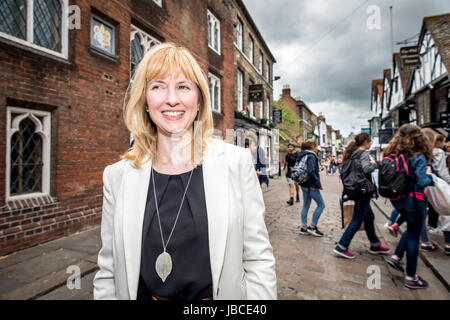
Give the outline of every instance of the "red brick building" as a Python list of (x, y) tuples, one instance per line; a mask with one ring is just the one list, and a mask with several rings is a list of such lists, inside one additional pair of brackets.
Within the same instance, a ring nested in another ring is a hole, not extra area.
[(102, 192), (102, 173), (105, 166), (119, 160), (129, 145), (130, 136), (122, 121), (123, 98), (130, 79), (130, 74), (147, 50), (156, 43), (169, 41), (186, 46), (199, 61), (209, 79), (217, 135), (225, 136), (225, 128), (234, 128), (234, 49), (233, 22), (228, 1), (190, 0), (188, 7), (183, 1), (153, 0), (144, 1), (132, 0), (49, 0), (44, 2), (27, 0), (25, 6), (16, 6), (15, 2), (1, 2), (0, 10), (7, 12), (8, 20), (0, 22), (0, 74), (2, 85), (0, 89), (0, 211), (0, 256), (99, 224), (101, 220)]

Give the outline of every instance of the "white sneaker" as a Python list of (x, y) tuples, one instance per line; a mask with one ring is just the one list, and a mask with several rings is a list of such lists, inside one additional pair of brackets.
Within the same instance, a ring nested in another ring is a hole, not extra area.
[(385, 229), (389, 228), (390, 224), (390, 221), (389, 221), (384, 224), (384, 228), (387, 228)]
[(430, 227), (428, 230), (428, 233), (436, 235), (443, 235), (443, 234), (442, 230), (438, 227), (439, 228), (434, 228)]

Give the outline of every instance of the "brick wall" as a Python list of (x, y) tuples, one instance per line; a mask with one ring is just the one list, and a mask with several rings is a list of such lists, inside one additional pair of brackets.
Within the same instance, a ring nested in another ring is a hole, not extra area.
[[(221, 77), (222, 114), (214, 114), (215, 126), (225, 134), (225, 128), (233, 128), (234, 116), (233, 96), (234, 84), (233, 41), (231, 17), (226, 1), (213, 1), (191, 0), (189, 8), (183, 1), (163, 1), (163, 9), (151, 1), (79, 0), (69, 2), (81, 8), (81, 30), (69, 30), (69, 58), (65, 60), (5, 39), (0, 38), (0, 79), (3, 84), (0, 89), (0, 155), (0, 256), (99, 224), (101, 220), (102, 192), (102, 172), (106, 166), (119, 160), (120, 155), (126, 151), (129, 141), (129, 134), (122, 121), (122, 103), (129, 80), (130, 64), (130, 32), (132, 23), (161, 41), (171, 41), (185, 46), (193, 52), (206, 74), (210, 71)], [(8, 106), (12, 106), (51, 112), (51, 148), (50, 195), (21, 201), (6, 201), (6, 111)], [(90, 49), (90, 16), (92, 12), (116, 26), (117, 47), (116, 58), (111, 58)], [(207, 24), (206, 11), (209, 6), (221, 21), (222, 56), (216, 56), (209, 51), (207, 43)]]

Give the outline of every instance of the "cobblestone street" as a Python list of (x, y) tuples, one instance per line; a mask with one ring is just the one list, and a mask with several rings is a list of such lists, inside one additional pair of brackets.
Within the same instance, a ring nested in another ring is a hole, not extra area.
[[(428, 281), (431, 286), (427, 289), (414, 291), (403, 287), (403, 275), (389, 267), (385, 260), (387, 256), (373, 255), (368, 252), (369, 244), (364, 232), (358, 232), (350, 246), (350, 250), (357, 255), (352, 261), (336, 256), (333, 252), (333, 248), (342, 235), (340, 211), (338, 199), (342, 191), (338, 176), (327, 176), (321, 173), (321, 178), (324, 189), (323, 194), (326, 207), (319, 221), (318, 227), (325, 235), (321, 238), (299, 234), (300, 220), (300, 213), (303, 200), (300, 195), (301, 202), (290, 206), (285, 202), (289, 199), (287, 183), (284, 176), (278, 179), (271, 179), (269, 188), (263, 185), (263, 191), (266, 207), (266, 221), (269, 231), (270, 239), (275, 252), (279, 299), (338, 299), (450, 299), (450, 294), (445, 287), (419, 257), (418, 274)], [(387, 220), (375, 206), (371, 205), (375, 215), (375, 222), (377, 234), (381, 240), (385, 240), (393, 252), (399, 238), (394, 238), (382, 227)], [(367, 280), (374, 273), (368, 273), (368, 266), (378, 266), (381, 274), (380, 289), (368, 289)], [(313, 200), (308, 216), (308, 224), (316, 206)], [(439, 254), (444, 255), (441, 250)]]

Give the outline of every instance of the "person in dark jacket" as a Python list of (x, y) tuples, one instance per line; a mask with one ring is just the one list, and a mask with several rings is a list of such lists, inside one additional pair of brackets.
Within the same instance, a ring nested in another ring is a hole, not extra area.
[(435, 185), (430, 174), (432, 169), (426, 165), (433, 159), (432, 146), (419, 127), (415, 125), (405, 124), (400, 128), (383, 153), (386, 154), (406, 154), (411, 161), (409, 170), (411, 174), (411, 191), (409, 195), (399, 200), (391, 200), (394, 207), (406, 218), (407, 224), (407, 231), (403, 233), (394, 255), (390, 257), (386, 260), (390, 266), (397, 270), (404, 272), (402, 260), (405, 251), (407, 256), (406, 271), (404, 285), (411, 289), (428, 288), (428, 283), (416, 274), (419, 249), (419, 243), (422, 226), (425, 222), (426, 210), (426, 203), (424, 195), (424, 187)]
[(286, 177), (289, 186), (290, 200), (286, 202), (290, 205), (294, 205), (294, 187), (296, 191), (296, 203), (300, 202), (299, 195), (299, 185), (297, 184), (291, 179), (292, 169), (295, 165), (298, 153), (295, 150), (295, 146), (292, 142), (288, 144), (289, 151), (286, 155), (285, 160), (285, 166), (284, 166)]
[[(297, 156), (297, 161), (301, 161), (303, 157), (308, 157), (306, 161), (307, 163), (308, 180), (301, 185), (303, 196), (303, 205), (301, 213), (301, 223), (300, 234), (311, 234), (318, 237), (322, 237), (323, 233), (317, 228), (318, 221), (325, 207), (324, 201), (320, 191), (322, 187), (319, 174), (319, 166), (317, 154), (318, 148), (318, 143), (316, 139), (309, 139), (301, 144), (302, 152)], [(307, 227), (307, 216), (312, 200), (316, 201), (317, 207), (312, 218), (311, 224)]]
[[(374, 254), (383, 254), (388, 252), (390, 248), (380, 241), (376, 234), (374, 223), (374, 215), (370, 205), (371, 198), (372, 194), (371, 194), (360, 199), (355, 200), (354, 212), (351, 220), (349, 224), (334, 250), (332, 251), (338, 255), (348, 259), (352, 259), (356, 256), (349, 250), (349, 246), (356, 233), (364, 221), (364, 228), (367, 236), (370, 242), (370, 246), (369, 253)], [(376, 161), (370, 159), (369, 150), (372, 142), (370, 134), (364, 133), (359, 133), (355, 138), (346, 148), (343, 161), (344, 165), (348, 161), (355, 161), (354, 159), (360, 159), (362, 169), (366, 177), (370, 181), (372, 181), (371, 174), (377, 167)]]

